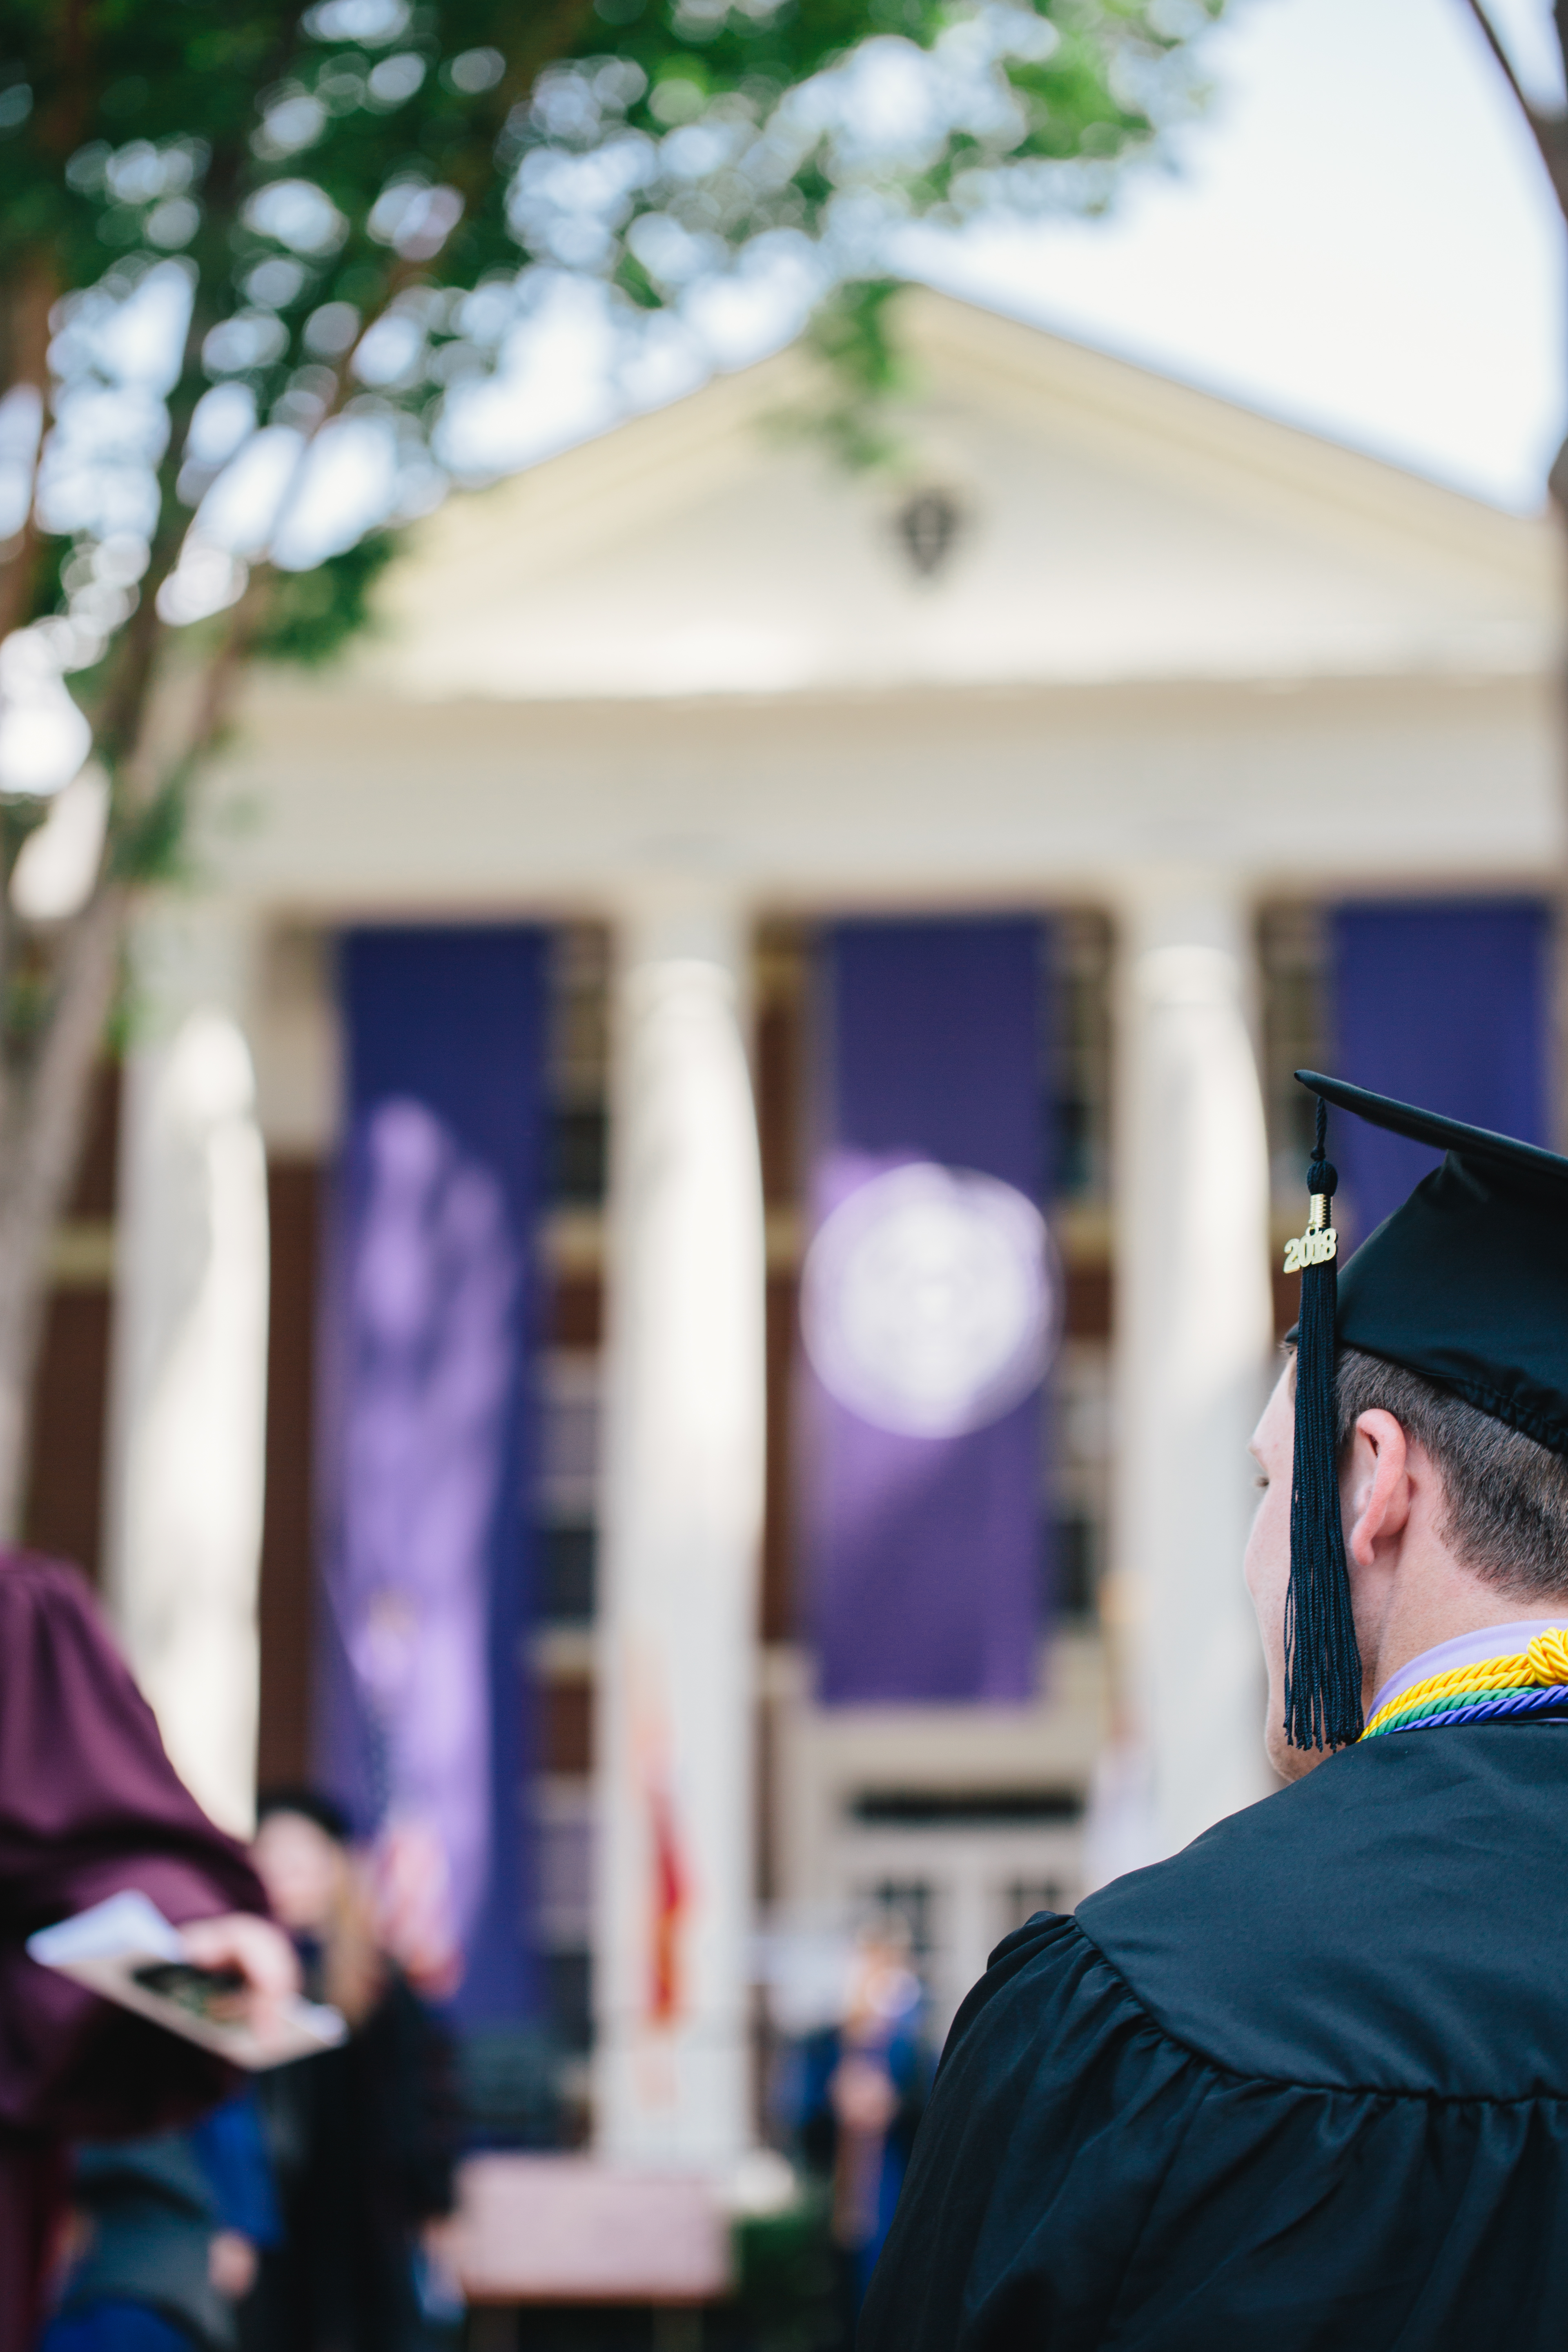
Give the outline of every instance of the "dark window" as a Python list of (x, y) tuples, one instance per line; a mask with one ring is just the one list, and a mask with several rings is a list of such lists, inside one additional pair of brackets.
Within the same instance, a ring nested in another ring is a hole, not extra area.
[(561, 2050), (552, 2032), (531, 2025), (479, 2027), (461, 2036), (458, 2044), (460, 2097), (470, 2143), (497, 2147), (547, 2147), (560, 2144), (563, 2121), (560, 2081)]
[(594, 1525), (549, 1525), (539, 1531), (539, 1619), (544, 1622), (582, 1623), (593, 1621), (595, 1603), (597, 1533)]
[(901, 1927), (908, 1937), (911, 1954), (917, 1959), (926, 1957), (932, 1948), (933, 1890), (928, 1882), (879, 1881), (869, 1893), (879, 1917), (878, 1924), (886, 1931)]
[(603, 1105), (558, 1106), (553, 1117), (551, 1197), (557, 1205), (595, 1207), (604, 1200), (606, 1181), (607, 1116)]
[(1084, 1812), (1083, 1794), (1068, 1787), (954, 1790), (884, 1790), (862, 1791), (849, 1807), (854, 1820), (868, 1825), (916, 1828), (935, 1827), (1003, 1827), (1077, 1822)]
[(592, 1991), (592, 1956), (587, 1950), (554, 1950), (541, 1957), (550, 2028), (559, 2045), (574, 2054), (587, 2053), (593, 2042)]
[(550, 1198), (556, 1206), (595, 1207), (605, 1197), (606, 1171), (606, 1117), (610, 966), (608, 932), (594, 924), (565, 924), (555, 930), (552, 962), (550, 1081), (553, 1108), (549, 1179)]
[(1095, 1616), (1100, 1569), (1100, 1552), (1102, 1529), (1098, 1520), (1080, 1512), (1063, 1517), (1047, 1531), (1044, 1564), (1047, 1612), (1067, 1620), (1089, 1620)]
[(1108, 1193), (1111, 1031), (1110, 1003), (1112, 934), (1109, 919), (1095, 911), (1067, 910), (1050, 918), (1051, 967), (1047, 980), (1048, 1016), (1043, 1114), (1052, 1171), (1051, 1194), (1080, 1202), (1102, 1199)]
[(1296, 1067), (1322, 1068), (1329, 1016), (1327, 941), (1321, 911), (1314, 906), (1279, 905), (1263, 909), (1258, 924), (1264, 1096), (1276, 1191), (1292, 1200), (1301, 1190), (1303, 1166), (1312, 1141), (1315, 1099), (1293, 1079)]
[(1005, 1932), (1010, 1933), (1040, 1911), (1060, 1912), (1067, 1890), (1058, 1881), (1047, 1879), (1037, 1882), (1014, 1881), (1004, 1891), (1006, 1922)]

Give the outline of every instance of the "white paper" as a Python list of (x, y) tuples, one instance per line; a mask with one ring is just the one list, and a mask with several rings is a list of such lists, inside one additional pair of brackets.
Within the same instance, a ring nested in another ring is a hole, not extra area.
[(246, 2069), (255, 2072), (333, 2046), (346, 2037), (346, 2023), (336, 2010), (293, 1997), (284, 2001), (274, 2027), (260, 2035), (248, 2021), (205, 2017), (167, 1994), (137, 1980), (136, 1971), (161, 1963), (182, 1963), (187, 1957), (183, 1937), (144, 1894), (132, 1889), (33, 1935), (25, 1947), (33, 1960), (65, 1974), (97, 1993)]

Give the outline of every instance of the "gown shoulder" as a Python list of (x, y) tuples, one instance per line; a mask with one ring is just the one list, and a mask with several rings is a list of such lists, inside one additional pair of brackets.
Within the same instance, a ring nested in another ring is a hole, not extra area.
[[(861, 2352), (1196, 2352), (1255, 2343), (1275, 2352), (1435, 2352), (1468, 2339), (1541, 2349), (1559, 2342), (1549, 2250), (1568, 2230), (1568, 2123), (1553, 1942), (1568, 1926), (1568, 1904), (1541, 1865), (1568, 1782), (1568, 1727), (1548, 1727), (1550, 1750), (1489, 1725), (1490, 1741), (1376, 1761), (1374, 1742), (1212, 1832), (1171, 1862), (1116, 1883), (1068, 1918), (1043, 1915), (1005, 1942), (955, 2020), (862, 2326)], [(1478, 1872), (1483, 1843), (1503, 1859)]]

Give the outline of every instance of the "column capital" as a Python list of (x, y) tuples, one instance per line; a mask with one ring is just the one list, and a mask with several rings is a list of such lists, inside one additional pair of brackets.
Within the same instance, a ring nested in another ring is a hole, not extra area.
[(140, 906), (130, 929), (129, 960), (133, 986), (134, 1045), (149, 1046), (166, 1044), (192, 1011), (205, 1007), (223, 1010), (244, 1021), (254, 992), (259, 929), (253, 909), (220, 897), (184, 895), (171, 890), (158, 893)]
[(671, 961), (696, 961), (717, 963), (742, 978), (749, 953), (752, 910), (750, 893), (731, 875), (690, 870), (654, 872), (617, 889), (611, 914), (618, 933), (617, 960), (626, 973), (646, 963)]
[(1131, 868), (1119, 880), (1111, 899), (1123, 933), (1126, 951), (1131, 956), (1167, 946), (1207, 946), (1233, 957), (1245, 952), (1250, 931), (1256, 892), (1253, 876), (1242, 869), (1222, 866), (1173, 864)]

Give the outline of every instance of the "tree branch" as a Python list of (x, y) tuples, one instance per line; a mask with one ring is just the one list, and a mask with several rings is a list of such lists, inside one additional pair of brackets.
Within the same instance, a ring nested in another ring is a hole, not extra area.
[(80, 1145), (79, 1097), (85, 1094), (116, 986), (126, 898), (119, 884), (101, 884), (88, 906), (71, 920), (58, 960), (58, 983), (32, 1073), (30, 1132), (16, 1193), (32, 1213), (51, 1225), (74, 1175)]
[[(8, 289), (8, 390), (26, 386), (37, 392), (42, 407), (38, 446), (33, 459), (34, 480), (47, 426), (49, 317), (58, 287), (55, 272), (46, 257), (35, 253), (21, 265)], [(26, 515), (12, 551), (0, 565), (0, 639), (6, 635), (26, 617), (40, 541), (30, 494)]]
[(70, 924), (58, 951), (56, 988), (25, 1089), (17, 1088), (9, 1118), (0, 1185), (0, 1534), (12, 1540), (19, 1532), (33, 1410), (32, 1373), (47, 1295), (43, 1275), (49, 1236), (66, 1203), (80, 1154), (87, 1096), (117, 980), (124, 916), (124, 892), (118, 885), (100, 886), (92, 901)]
[[(1542, 110), (1528, 97), (1482, 0), (1464, 0), (1509, 87), (1538, 149), (1564, 217), (1568, 219), (1568, 121), (1562, 114)], [(1562, 0), (1555, 0), (1553, 18), (1568, 67), (1568, 8)]]
[(1523, 89), (1505, 48), (1480, 0), (1464, 0), (1472, 17), (1479, 28), (1529, 126), (1540, 143), (1543, 123)]
[(226, 730), (253, 642), (264, 620), (273, 578), (269, 566), (258, 564), (240, 599), (231, 607), (224, 637), (208, 664), (187, 743), (185, 761), (193, 764), (216, 747)]

